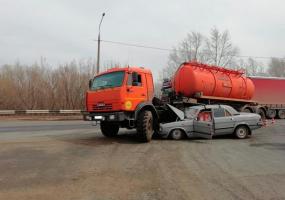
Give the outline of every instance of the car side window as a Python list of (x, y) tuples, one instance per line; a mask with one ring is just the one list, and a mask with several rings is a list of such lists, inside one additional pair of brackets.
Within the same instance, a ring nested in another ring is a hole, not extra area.
[(207, 109), (203, 109), (205, 110), (201, 110), (198, 115), (197, 117), (197, 121), (204, 121), (208, 122), (212, 121), (212, 114), (211, 110)]
[(215, 108), (214, 111), (214, 117), (216, 118), (223, 117), (227, 116), (225, 114), (225, 109), (223, 108)]

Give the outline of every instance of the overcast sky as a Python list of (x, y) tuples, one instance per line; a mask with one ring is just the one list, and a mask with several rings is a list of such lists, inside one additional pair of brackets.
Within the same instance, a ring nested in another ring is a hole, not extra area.
[[(207, 35), (212, 27), (216, 26), (219, 30), (229, 30), (232, 40), (241, 50), (240, 55), (263, 56), (272, 56), (283, 57), (285, 53), (285, 0), (279, 0), (175, 0), (154, 0), (150, 1), (144, 0), (80, 0), (0, 0), (0, 64), (13, 63), (18, 60), (22, 63), (31, 64), (42, 56), (46, 58), (49, 63), (54, 64), (62, 63), (76, 59), (96, 57), (97, 47), (96, 39), (98, 32), (98, 26), (102, 13), (106, 12), (101, 29), (101, 39), (154, 46), (165, 48), (171, 48), (181, 41), (189, 31), (197, 31)], [(111, 61), (132, 65), (144, 66), (153, 69), (156, 77), (162, 68), (166, 65), (169, 52), (156, 50), (135, 48), (102, 43), (101, 60), (103, 65)]]

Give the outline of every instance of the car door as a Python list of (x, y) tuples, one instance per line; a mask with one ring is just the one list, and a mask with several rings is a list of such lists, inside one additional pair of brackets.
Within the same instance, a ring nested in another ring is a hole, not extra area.
[(222, 107), (218, 107), (220, 108), (215, 108), (213, 109), (214, 119), (214, 129), (215, 135), (220, 135), (229, 134), (233, 133), (233, 132), (235, 125), (234, 117), (232, 115), (229, 111)]
[[(214, 133), (213, 124), (213, 120), (212, 111), (209, 109), (204, 109), (199, 112), (196, 119), (194, 119), (193, 124), (193, 129), (195, 136), (202, 137), (202, 138), (211, 139)], [(206, 115), (207, 113), (208, 117), (208, 118), (203, 117), (203, 115)]]

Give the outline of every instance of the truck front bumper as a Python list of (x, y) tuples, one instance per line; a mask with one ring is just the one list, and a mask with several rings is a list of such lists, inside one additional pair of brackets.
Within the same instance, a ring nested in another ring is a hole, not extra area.
[(84, 113), (83, 116), (85, 117), (83, 117), (85, 121), (109, 121), (118, 122), (123, 121), (127, 119), (127, 116), (125, 112), (109, 112), (105, 113)]

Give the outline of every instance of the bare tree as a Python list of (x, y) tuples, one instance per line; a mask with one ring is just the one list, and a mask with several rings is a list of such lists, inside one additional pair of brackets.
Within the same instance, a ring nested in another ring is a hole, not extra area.
[(179, 50), (181, 59), (185, 61), (194, 60), (200, 60), (201, 55), (199, 54), (201, 53), (200, 51), (202, 47), (203, 38), (202, 34), (201, 34), (197, 32), (192, 32), (188, 34), (187, 35), (187, 36), (182, 42), (180, 45)]
[(210, 33), (210, 37), (206, 40), (206, 45), (204, 50), (205, 58), (206, 63), (216, 65), (218, 66), (229, 67), (229, 63), (231, 63), (235, 56), (238, 55), (239, 50), (238, 49), (231, 41), (229, 32), (225, 30), (222, 34), (217, 28), (213, 28)]
[(172, 75), (177, 69), (181, 63), (192, 60), (199, 61), (203, 59), (202, 50), (203, 43), (204, 39), (204, 36), (200, 33), (196, 32), (192, 32), (186, 35), (188, 36), (178, 45), (178, 47), (173, 48), (173, 49), (169, 55), (167, 67), (163, 69), (163, 73), (165, 77), (168, 77)]
[(238, 55), (239, 50), (231, 41), (229, 32), (225, 31), (221, 33), (217, 28), (213, 28), (210, 33), (210, 37), (208, 38), (197, 32), (193, 32), (189, 33), (185, 39), (176, 47), (170, 52), (167, 65), (163, 70), (163, 77), (171, 77), (176, 71), (180, 64), (187, 61), (196, 61), (210, 64), (215, 65), (227, 67), (231, 67), (235, 62), (235, 56)]

